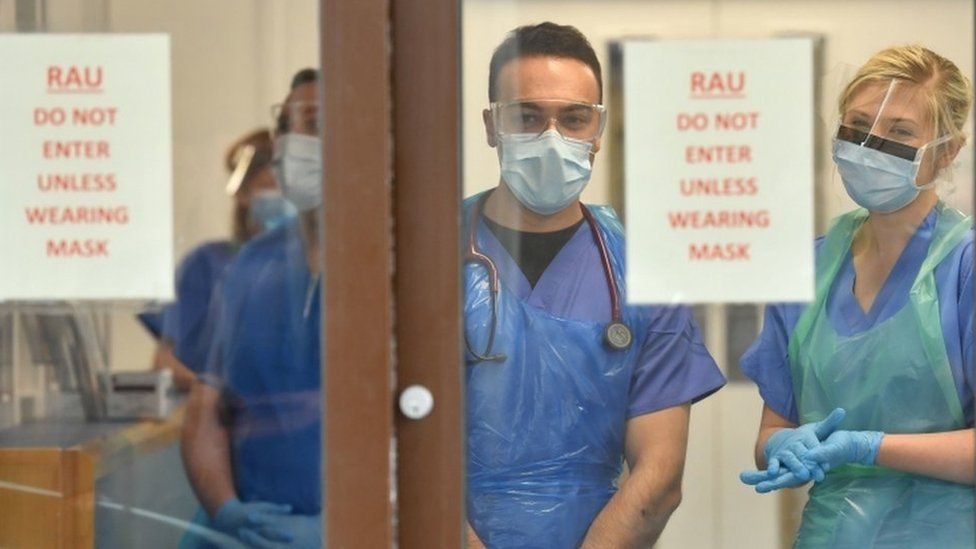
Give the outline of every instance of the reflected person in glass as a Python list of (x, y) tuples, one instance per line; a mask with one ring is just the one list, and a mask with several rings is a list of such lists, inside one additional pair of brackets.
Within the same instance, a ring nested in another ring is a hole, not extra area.
[(140, 322), (158, 341), (153, 361), (154, 369), (172, 369), (175, 385), (187, 391), (205, 364), (210, 343), (204, 336), (209, 306), (213, 292), (225, 268), (243, 244), (255, 236), (294, 215), (294, 208), (282, 199), (271, 171), (272, 141), (268, 129), (259, 129), (244, 135), (229, 147), (225, 156), (225, 165), (230, 177), (225, 190), (233, 199), (232, 239), (206, 242), (192, 250), (181, 262), (176, 272), (176, 301), (166, 304), (159, 312), (147, 312), (137, 315)]
[(299, 216), (259, 236), (247, 244), (229, 266), (214, 302), (212, 345), (207, 368), (191, 392), (182, 439), (182, 452), (187, 474), (203, 508), (196, 521), (208, 530), (187, 533), (182, 547), (207, 547), (238, 543), (253, 547), (319, 548), (321, 542), (320, 409), (320, 253), (317, 216), (321, 202), (321, 140), (318, 129), (318, 72), (307, 68), (295, 76), (286, 102), (276, 111), (277, 121), (272, 167), (283, 194), (299, 210)]
[(882, 50), (862, 66), (839, 98), (840, 123), (833, 142), (833, 157), (845, 189), (860, 209), (840, 216), (816, 243), (816, 292), (813, 304), (768, 306), (763, 332), (741, 360), (743, 372), (756, 381), (765, 403), (754, 457), (761, 470), (742, 473), (742, 480), (762, 492), (814, 482), (794, 547), (973, 547), (974, 531), (973, 288), (973, 220), (943, 203), (935, 188), (966, 141), (964, 130), (973, 100), (972, 84), (952, 62), (918, 44)]
[[(600, 63), (586, 38), (574, 27), (546, 23), (514, 29), (495, 51), (489, 68), (489, 107), (482, 113), (489, 145), (498, 151), (501, 176), (497, 187), (466, 200), (463, 210), (467, 255), (464, 273), (468, 464), (467, 518), (469, 547), (544, 548), (648, 546), (658, 537), (679, 501), (691, 403), (717, 391), (725, 381), (704, 345), (689, 308), (626, 306), (622, 228), (611, 207), (583, 205), (578, 198), (588, 182), (606, 120)], [(617, 490), (624, 457), (630, 466), (630, 476)]]

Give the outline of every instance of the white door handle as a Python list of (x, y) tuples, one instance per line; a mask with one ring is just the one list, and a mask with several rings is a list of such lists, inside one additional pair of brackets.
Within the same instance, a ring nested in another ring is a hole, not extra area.
[(433, 408), (434, 404), (434, 398), (430, 390), (421, 385), (411, 385), (402, 392), (399, 399), (399, 406), (402, 413), (408, 418), (415, 420), (419, 420), (429, 415)]

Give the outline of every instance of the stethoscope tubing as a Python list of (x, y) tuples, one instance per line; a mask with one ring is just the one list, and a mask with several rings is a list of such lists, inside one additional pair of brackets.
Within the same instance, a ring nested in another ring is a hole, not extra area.
[[(467, 350), (477, 362), (502, 362), (508, 357), (503, 354), (493, 354), (492, 350), (497, 329), (498, 315), (499, 272), (495, 263), (490, 257), (479, 250), (477, 246), (477, 225), (483, 213), (485, 202), (491, 193), (487, 193), (478, 200), (471, 212), (469, 220), (467, 248), (465, 255), (465, 263), (477, 263), (483, 266), (488, 272), (491, 313), (491, 324), (485, 351), (479, 354), (471, 346), (466, 336), (465, 343)], [(590, 211), (583, 204), (578, 202), (581, 212), (589, 227), (600, 254), (602, 266), (605, 274), (611, 302), (612, 321), (610, 325), (622, 325), (620, 297), (608, 250), (598, 224)]]
[(616, 323), (621, 323), (621, 313), (620, 296), (618, 291), (608, 250), (598, 225), (591, 212), (581, 203), (579, 203), (582, 214), (588, 224), (599, 251), (604, 272), (607, 282), (607, 286), (610, 294), (612, 314), (612, 321)]

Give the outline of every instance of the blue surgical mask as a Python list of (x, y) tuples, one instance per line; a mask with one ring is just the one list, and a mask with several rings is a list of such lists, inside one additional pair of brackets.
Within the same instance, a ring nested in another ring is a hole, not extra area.
[(275, 138), (272, 162), (272, 170), (285, 198), (289, 201), (301, 212), (310, 211), (322, 204), (322, 142), (319, 137), (300, 134), (288, 133)]
[(590, 158), (593, 147), (592, 143), (563, 137), (555, 130), (549, 130), (539, 135), (529, 134), (513, 134), (499, 137), (501, 175), (510, 190), (525, 207), (541, 215), (551, 215), (564, 209), (577, 201), (590, 178), (592, 168)]
[(297, 215), (296, 207), (283, 197), (280, 191), (274, 190), (263, 190), (255, 194), (251, 199), (248, 209), (248, 215), (264, 232), (279, 226)]
[(872, 212), (889, 213), (903, 208), (915, 200), (921, 191), (934, 188), (936, 181), (920, 186), (915, 183), (925, 151), (933, 145), (944, 142), (947, 138), (936, 140), (917, 150), (914, 160), (909, 160), (849, 141), (835, 138), (833, 145), (833, 157), (848, 195), (860, 206)]

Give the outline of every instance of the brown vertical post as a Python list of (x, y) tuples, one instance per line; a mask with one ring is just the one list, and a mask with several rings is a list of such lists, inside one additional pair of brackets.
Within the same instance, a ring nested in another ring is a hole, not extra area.
[(464, 501), (463, 392), (461, 352), (459, 207), (460, 201), (460, 153), (459, 8), (457, 0), (393, 0), (393, 53), (395, 142), (396, 292), (397, 382), (399, 391), (414, 383), (425, 386), (435, 395), (433, 413), (418, 421), (397, 414), (398, 472), (398, 539), (402, 549), (462, 547)]
[(391, 398), (393, 293), (391, 281), (392, 209), (390, 189), (392, 149), (390, 109), (389, 0), (320, 0), (323, 117), (324, 219), (323, 336), (324, 491), (325, 543), (330, 549), (391, 547), (393, 542), (393, 512), (390, 461), (393, 420)]

